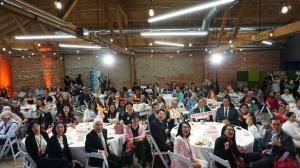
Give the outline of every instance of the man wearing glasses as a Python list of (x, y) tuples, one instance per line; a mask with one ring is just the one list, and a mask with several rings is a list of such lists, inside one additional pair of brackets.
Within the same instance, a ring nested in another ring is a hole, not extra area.
[(292, 137), (288, 135), (281, 129), (281, 125), (280, 121), (276, 118), (272, 118), (271, 120), (271, 124), (272, 130), (266, 132), (262, 142), (262, 152), (260, 153), (250, 153), (248, 156), (248, 161), (252, 163), (250, 163), (250, 168), (257, 168), (261, 167), (266, 168), (273, 168), (274, 164), (274, 162), (280, 158), (285, 152), (289, 152), (291, 155), (295, 154), (295, 146), (293, 142)]

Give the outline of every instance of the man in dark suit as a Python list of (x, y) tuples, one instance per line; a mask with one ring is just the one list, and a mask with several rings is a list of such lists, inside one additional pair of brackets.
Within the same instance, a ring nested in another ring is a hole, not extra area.
[[(104, 153), (107, 158), (108, 163), (110, 168), (118, 168), (122, 167), (122, 163), (121, 159), (114, 155), (110, 149), (108, 144), (107, 143), (107, 130), (103, 128), (103, 121), (101, 120), (95, 119), (94, 124), (94, 129), (86, 136), (85, 149), (86, 152), (89, 153), (93, 152), (98, 153)], [(101, 167), (103, 160), (94, 158), (90, 158), (90, 162), (89, 165), (96, 167)]]
[(272, 129), (265, 133), (262, 144), (262, 153), (251, 153), (247, 154), (248, 159), (247, 159), (250, 163), (250, 167), (252, 168), (256, 168), (260, 167), (265, 168), (273, 168), (274, 161), (278, 160), (285, 152), (289, 152), (292, 155), (296, 154), (295, 153), (295, 145), (294, 145), (292, 137), (288, 135), (281, 129), (281, 125), (280, 121), (276, 118), (272, 118), (271, 121), (271, 125)]
[[(206, 104), (204, 99), (199, 99), (198, 102), (198, 107), (193, 110), (192, 114), (196, 114), (206, 112), (211, 111), (211, 110)], [(208, 121), (213, 121), (213, 117), (211, 115), (206, 119), (204, 120)]]
[(150, 129), (151, 135), (155, 141), (157, 145), (160, 150), (160, 151), (165, 152), (169, 150), (173, 151), (173, 147), (172, 146), (168, 140), (167, 131), (167, 127), (165, 123), (163, 121), (165, 117), (165, 111), (162, 109), (161, 108), (158, 112), (157, 116), (152, 122), (150, 125)]
[(159, 109), (159, 107), (158, 103), (153, 103), (151, 107), (152, 107), (152, 114), (151, 114), (148, 116), (148, 120), (149, 126), (156, 117)]
[(215, 121), (218, 122), (222, 122), (227, 125), (230, 124), (237, 125), (238, 121), (238, 115), (237, 111), (234, 107), (230, 106), (230, 102), (229, 98), (225, 97), (222, 100), (223, 104), (224, 105), (217, 109), (216, 117)]

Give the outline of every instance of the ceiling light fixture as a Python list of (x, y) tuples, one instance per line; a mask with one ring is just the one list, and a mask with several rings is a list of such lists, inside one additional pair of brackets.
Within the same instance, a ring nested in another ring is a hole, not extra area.
[(161, 41), (155, 41), (155, 44), (164, 45), (171, 46), (180, 47), (184, 47), (184, 44), (178, 43), (167, 42)]
[(29, 49), (25, 48), (11, 48), (12, 50), (23, 51), (27, 51)]
[(62, 9), (62, 2), (61, 4), (60, 0), (56, 0), (54, 3), (57, 9), (60, 9), (58, 10)]
[(211, 2), (209, 3), (201, 4), (191, 7), (183, 9), (173, 12), (161, 15), (148, 19), (149, 24), (150, 23), (159, 21), (171, 18), (178, 16), (187, 14), (202, 10), (217, 6), (218, 6), (229, 3), (236, 1), (234, 0), (219, 0), (217, 1)]
[(262, 41), (263, 44), (270, 45), (270, 47), (273, 43), (269, 41)]
[(94, 45), (82, 45), (68, 44), (59, 44), (59, 47), (64, 48), (75, 48), (90, 49), (101, 49), (102, 47)]
[(284, 14), (288, 13), (291, 8), (291, 6), (286, 3), (284, 3), (282, 4), (281, 13)]
[(150, 4), (149, 15), (151, 17), (153, 17), (155, 13), (154, 14), (153, 4), (152, 6), (153, 0), (150, 0)]
[(71, 39), (76, 38), (76, 36), (70, 35), (22, 35), (18, 36), (15, 36), (15, 39), (20, 40), (37, 40), (52, 39)]
[(205, 36), (209, 33), (206, 31), (194, 31), (186, 32), (182, 32), (178, 31), (180, 32), (143, 32), (139, 35), (144, 36), (152, 37), (159, 36)]

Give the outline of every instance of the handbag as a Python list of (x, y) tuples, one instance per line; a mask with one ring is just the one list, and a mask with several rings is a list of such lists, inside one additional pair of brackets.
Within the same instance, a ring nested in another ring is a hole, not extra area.
[(122, 123), (118, 123), (114, 125), (115, 134), (124, 134), (124, 125)]

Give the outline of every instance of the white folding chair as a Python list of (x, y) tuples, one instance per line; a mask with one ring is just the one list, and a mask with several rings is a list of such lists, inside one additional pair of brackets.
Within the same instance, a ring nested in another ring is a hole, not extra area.
[(89, 162), (90, 158), (94, 158), (101, 159), (103, 160), (102, 167), (103, 168), (109, 168), (108, 162), (104, 154), (104, 153), (99, 154), (99, 153), (92, 152), (90, 153), (86, 153), (85, 151), (85, 168), (96, 168), (98, 167), (89, 166)]
[(161, 152), (158, 147), (154, 139), (152, 138), (154, 137), (150, 137), (151, 144), (153, 145), (155, 150), (153, 154), (152, 167), (153, 168), (155, 156), (158, 155), (159, 155), (160, 158), (163, 163), (163, 165), (166, 167), (164, 168), (168, 168), (167, 160), (162, 156), (164, 155), (168, 155), (168, 152)]
[(22, 148), (19, 148), (20, 153), (24, 156), (23, 161), (23, 167), (26, 168), (36, 168), (37, 166), (37, 164), (35, 162), (28, 153), (22, 150)]
[[(16, 136), (15, 135), (14, 137), (15, 133), (14, 131), (9, 131), (6, 141), (5, 141), (4, 145), (0, 146), (1, 151), (0, 152), (0, 159), (4, 156), (8, 154), (8, 153), (10, 150), (13, 156), (13, 159), (16, 160), (17, 156), (20, 154), (19, 147), (20, 149), (18, 140)], [(17, 144), (18, 153), (17, 151), (16, 154), (13, 148), (13, 146), (14, 144)]]
[(186, 165), (186, 168), (193, 168), (193, 164), (191, 158), (187, 158), (183, 156), (176, 154), (170, 151), (168, 151), (168, 155), (169, 155), (171, 160), (174, 161), (174, 160), (182, 162)]
[(209, 153), (209, 158), (211, 159), (210, 163), (210, 167), (215, 167), (213, 166), (214, 162), (217, 162), (222, 165), (226, 167), (227, 168), (231, 168), (230, 164), (228, 160), (225, 160), (211, 153)]

